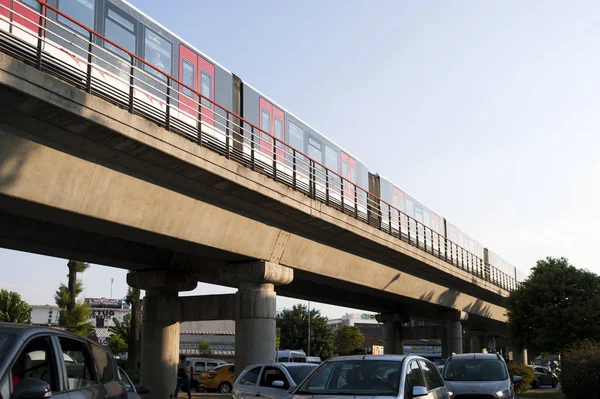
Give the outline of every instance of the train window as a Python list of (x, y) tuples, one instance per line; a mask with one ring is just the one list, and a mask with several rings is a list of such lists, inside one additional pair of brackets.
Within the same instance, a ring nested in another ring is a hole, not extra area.
[(267, 133), (270, 133), (270, 113), (264, 110), (262, 110), (261, 116), (262, 120), (261, 123), (261, 127), (266, 133), (261, 132), (262, 137), (264, 141), (270, 142), (270, 137)]
[[(134, 22), (113, 9), (109, 8), (105, 21), (105, 36), (123, 48), (132, 53), (135, 53), (136, 47), (135, 24)], [(131, 57), (111, 44), (106, 42), (105, 41), (104, 46), (118, 55), (127, 59)]]
[(405, 199), (406, 205), (406, 212), (408, 216), (414, 217), (414, 204), (412, 200), (408, 198)]
[(356, 170), (354, 165), (350, 165), (350, 181), (354, 183), (356, 183)]
[(348, 163), (346, 159), (343, 158), (342, 160), (341, 167), (341, 173), (343, 177), (347, 176)]
[(314, 160), (318, 162), (322, 162), (322, 154), (321, 143), (315, 139), (311, 137), (309, 137), (308, 142), (308, 156)]
[[(145, 60), (156, 67), (160, 70), (165, 72), (170, 75), (172, 66), (172, 43), (165, 39), (165, 38), (146, 27), (145, 31), (144, 52)], [(144, 69), (163, 80), (167, 80), (165, 76), (147, 65), (144, 65)]]
[[(212, 77), (207, 71), (201, 70), (201, 94), (207, 98), (212, 100)], [(213, 105), (211, 102), (203, 98), (202, 101), (203, 106), (208, 107), (206, 108), (212, 109)], [(268, 130), (266, 129), (263, 127), (264, 130)]]
[(338, 169), (339, 161), (338, 162), (339, 155), (337, 151), (333, 149), (326, 145), (325, 146), (325, 166), (329, 169), (337, 173), (338, 173)]
[[(59, 0), (58, 5), (58, 9), (77, 21), (86, 26), (93, 29), (94, 27), (94, 20), (95, 0)], [(66, 26), (83, 35), (87, 38), (88, 34), (87, 30), (58, 14), (58, 21)]]
[(288, 133), (289, 137), (288, 141), (291, 146), (300, 152), (304, 152), (304, 131), (299, 127), (293, 123), (289, 121), (289, 126)]
[[(182, 58), (182, 83), (190, 87), (195, 89), (194, 80), (194, 74), (195, 76), (194, 68), (194, 64), (187, 60), (188, 59)], [(193, 91), (183, 86), (182, 92), (187, 96), (194, 99), (194, 95)]]
[(416, 205), (415, 207), (414, 205), (414, 217), (417, 221), (422, 222), (423, 222), (423, 214), (421, 209), (420, 206)]
[(276, 142), (276, 146), (280, 148), (283, 148), (283, 141), (282, 143), (283, 137), (283, 133), (282, 129), (283, 125), (281, 120), (277, 118), (274, 118), (274, 134), (278, 141)]
[(431, 227), (431, 223), (430, 214), (428, 210), (424, 209), (423, 210), (423, 224), (428, 227)]
[(25, 4), (30, 7), (39, 12), (41, 12), (41, 4), (39, 3), (35, 0), (20, 0), (21, 3)]

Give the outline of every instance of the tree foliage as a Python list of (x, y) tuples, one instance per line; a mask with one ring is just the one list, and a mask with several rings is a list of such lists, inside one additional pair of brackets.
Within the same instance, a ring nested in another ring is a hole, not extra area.
[[(280, 337), (282, 349), (301, 349), (308, 353), (308, 335), (309, 315), (307, 307), (301, 304), (293, 305), (293, 309), (278, 316), (276, 321), (277, 327), (281, 329), (281, 335)], [(311, 308), (310, 315), (311, 334), (310, 351), (311, 356), (319, 356), (323, 359), (330, 358), (333, 352), (333, 333), (330, 326), (327, 323), (328, 319), (320, 315), (317, 310)]]
[(580, 339), (591, 339), (600, 340), (600, 276), (588, 271), (577, 268), (570, 264), (566, 258), (548, 258), (538, 261), (529, 278), (516, 290), (512, 292), (506, 302), (510, 336), (519, 350), (526, 348), (530, 351), (538, 353), (545, 352), (557, 353)]
[(531, 387), (532, 382), (535, 380), (535, 374), (532, 368), (526, 365), (522, 364), (515, 363), (513, 364), (509, 364), (508, 367), (509, 374), (511, 378), (516, 375), (522, 377), (522, 383), (514, 385), (515, 391), (520, 394), (522, 393), (526, 393)]
[(130, 370), (137, 370), (139, 362), (141, 343), (141, 308), (140, 289), (130, 287), (124, 300), (131, 305), (131, 315), (130, 330), (128, 344), (128, 354), (127, 365)]
[(114, 354), (122, 354), (127, 352), (128, 350), (128, 346), (126, 341), (120, 336), (116, 334), (114, 334), (109, 337), (107, 341), (107, 345), (111, 350)]
[(561, 357), (561, 371), (560, 378), (561, 388), (567, 399), (590, 398), (600, 398), (600, 343), (589, 340), (583, 340), (572, 345), (566, 348)]
[(132, 316), (130, 312), (124, 316), (122, 321), (115, 317), (112, 319), (114, 326), (107, 327), (110, 332), (114, 335), (119, 336), (127, 344), (130, 340), (130, 327)]
[(55, 302), (61, 309), (59, 321), (59, 325), (68, 331), (75, 334), (93, 339), (95, 338), (95, 332), (94, 327), (89, 321), (92, 310), (90, 306), (82, 300), (77, 302), (77, 298), (83, 291), (83, 285), (81, 281), (77, 279), (77, 273), (81, 273), (88, 268), (88, 264), (83, 262), (70, 260), (68, 263), (69, 272), (68, 276), (68, 284), (61, 283), (55, 294)]
[(334, 338), (334, 345), (336, 352), (345, 355), (354, 353), (357, 350), (361, 348), (364, 342), (364, 336), (358, 327), (354, 326), (344, 326), (336, 332)]
[(22, 300), (20, 295), (16, 292), (6, 290), (5, 288), (0, 291), (0, 322), (23, 323), (29, 323), (31, 316), (32, 307)]
[(211, 348), (207, 341), (200, 341), (198, 345), (198, 348), (201, 356), (209, 356), (213, 353), (212, 352)]

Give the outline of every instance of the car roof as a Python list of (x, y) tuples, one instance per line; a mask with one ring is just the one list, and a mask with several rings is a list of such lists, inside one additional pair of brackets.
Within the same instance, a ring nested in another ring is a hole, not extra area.
[(42, 333), (66, 336), (67, 337), (72, 337), (92, 343), (98, 344), (92, 340), (79, 336), (73, 334), (66, 331), (48, 327), (25, 324), (14, 323), (0, 322), (0, 333), (3, 333), (16, 335), (22, 338), (26, 338), (36, 334)]
[(350, 360), (370, 360), (368, 361), (381, 360), (402, 361), (407, 358), (410, 357), (420, 358), (420, 356), (391, 355), (353, 355), (349, 356), (341, 356), (333, 358), (327, 360), (327, 362), (332, 362)]
[(468, 353), (466, 354), (456, 354), (451, 356), (448, 360), (461, 359), (501, 359), (501, 358), (498, 354), (494, 353)]

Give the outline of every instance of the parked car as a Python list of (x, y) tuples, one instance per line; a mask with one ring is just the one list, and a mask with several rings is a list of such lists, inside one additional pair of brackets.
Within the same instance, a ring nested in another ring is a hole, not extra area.
[(200, 385), (200, 379), (208, 377), (208, 371), (213, 369), (218, 366), (226, 363), (225, 361), (217, 359), (210, 358), (194, 357), (188, 357), (186, 361), (190, 367), (192, 373), (192, 377), (190, 383), (191, 388), (199, 392), (203, 391)]
[(270, 399), (280, 399), (288, 396), (290, 388), (298, 385), (312, 372), (318, 368), (318, 364), (293, 362), (294, 363), (273, 363), (257, 364), (249, 366), (243, 371), (235, 382), (234, 387), (234, 399), (264, 397)]
[(235, 378), (234, 364), (222, 364), (209, 371), (201, 373), (199, 384), (201, 390), (212, 391), (217, 391), (221, 393), (230, 393), (232, 389)]
[(115, 359), (110, 351), (96, 343), (78, 336), (54, 329), (11, 323), (0, 323), (0, 399), (41, 399), (51, 397), (56, 399), (128, 399), (128, 391), (119, 374)]
[(536, 389), (544, 385), (552, 386), (555, 389), (558, 385), (558, 376), (549, 369), (545, 367), (541, 366), (530, 366), (533, 370), (535, 374), (536, 379), (532, 383), (532, 387)]
[(477, 353), (463, 354), (450, 356), (444, 366), (443, 376), (449, 389), (452, 394), (452, 399), (457, 399), (471, 397), (484, 397), (510, 399), (516, 398), (513, 384), (519, 384), (523, 379), (519, 376), (514, 376), (511, 381), (507, 366), (504, 360), (499, 354)]
[[(333, 397), (342, 399), (346, 398), (383, 396), (400, 399), (409, 398), (444, 399), (449, 397), (449, 393), (441, 376), (434, 365), (426, 359), (418, 356), (370, 355), (343, 356), (330, 359), (326, 361), (317, 368), (296, 387), (291, 386), (289, 399), (315, 399)], [(256, 378), (245, 378), (240, 375), (240, 386), (246, 380), (250, 386), (245, 389), (249, 392), (245, 395), (238, 395), (237, 399), (249, 399), (256, 394), (263, 394), (263, 387), (262, 370), (256, 368), (249, 371)], [(280, 382), (276, 379), (270, 385), (281, 386)], [(262, 386), (257, 386), (256, 381), (260, 381)], [(236, 380), (235, 392), (239, 386)]]
[(134, 385), (131, 379), (123, 369), (119, 367), (119, 372), (121, 376), (121, 379), (124, 383), (126, 387), (129, 394), (129, 399), (141, 399), (140, 395), (146, 394), (150, 392), (149, 388), (145, 386), (141, 386), (137, 388)]

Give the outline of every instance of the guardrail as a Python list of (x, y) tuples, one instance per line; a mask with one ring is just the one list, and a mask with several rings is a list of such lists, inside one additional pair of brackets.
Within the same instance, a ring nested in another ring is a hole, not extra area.
[[(36, 0), (41, 6), (41, 12), (35, 12), (33, 18), (27, 16), (34, 11), (15, 1), (8, 7), (0, 4), (0, 50), (39, 69), (140, 116), (151, 120), (168, 130), (184, 136), (201, 146), (205, 146), (252, 169), (324, 203), (425, 251), (440, 259), (506, 290), (514, 290), (518, 284), (515, 277), (491, 265), (482, 258), (449, 240), (441, 233), (420, 222), (271, 134), (227, 109), (109, 39), (85, 26), (56, 8)], [(62, 24), (44, 16), (48, 10), (63, 18)], [(13, 8), (18, 3), (21, 11)]]

